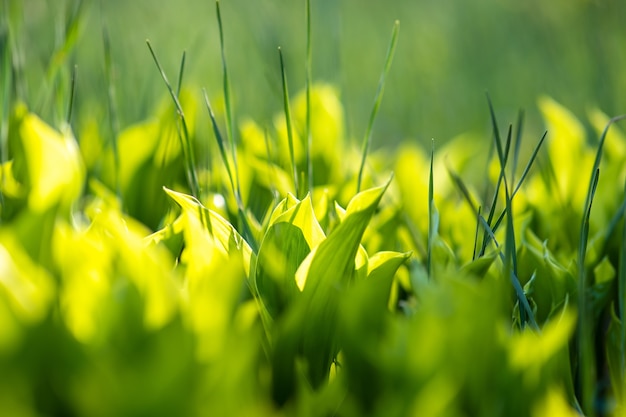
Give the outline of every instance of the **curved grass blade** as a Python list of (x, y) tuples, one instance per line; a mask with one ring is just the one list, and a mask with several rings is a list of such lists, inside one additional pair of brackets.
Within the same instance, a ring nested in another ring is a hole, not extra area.
[(288, 137), (289, 151), (291, 164), (292, 166), (294, 182), (294, 187), (296, 196), (300, 197), (297, 167), (295, 160), (291, 114), (289, 102), (289, 97), (286, 74), (285, 69), (282, 51), (280, 47), (278, 49), (279, 53), (281, 72), (284, 111), (286, 122), (286, 126)]
[(590, 321), (594, 314), (592, 307), (586, 298), (586, 294), (588, 286), (585, 265), (585, 260), (587, 248), (589, 231), (589, 222), (593, 201), (597, 187), (600, 171), (599, 167), (604, 145), (609, 128), (613, 123), (626, 119), (626, 115), (621, 115), (610, 119), (600, 137), (584, 207), (580, 230), (580, 238), (578, 250), (578, 309), (579, 313), (578, 328), (578, 369), (579, 379), (578, 394), (583, 410), (590, 415), (594, 415), (594, 396), (596, 381), (595, 355), (592, 337), (593, 333), (593, 325)]
[(104, 62), (105, 82), (107, 86), (107, 96), (110, 128), (111, 132), (111, 148), (113, 152), (114, 164), (114, 182), (117, 196), (121, 201), (121, 190), (119, 177), (120, 167), (120, 159), (117, 140), (120, 131), (119, 122), (116, 104), (116, 92), (113, 80), (113, 67), (111, 57), (111, 48), (110, 39), (107, 27), (104, 23), (102, 26), (102, 33), (104, 56)]
[(434, 203), (434, 176), (433, 172), (434, 156), (434, 139), (432, 143), (430, 162), (429, 181), (428, 210), (429, 221), (428, 232), (427, 255), (427, 268), (428, 276), (432, 279), (432, 250), (434, 242), (433, 241), (437, 232), (438, 222), (435, 218), (436, 215)]
[[(526, 178), (537, 157), (539, 151), (547, 136), (547, 131), (545, 131), (540, 140), (534, 149), (530, 159), (526, 165), (522, 174), (516, 186), (511, 195), (511, 200), (513, 200)], [(500, 213), (498, 218), (492, 228), (494, 233), (497, 231), (501, 223), (504, 219), (506, 213), (506, 209)], [(483, 241), (483, 247), (480, 256), (484, 255), (484, 252), (489, 242), (490, 237), (489, 235), (488, 239)]]
[(234, 181), (238, 194), (241, 194), (240, 190), (238, 166), (235, 141), (234, 138), (234, 130), (232, 112), (232, 105), (230, 81), (225, 51), (224, 40), (224, 34), (220, 8), (220, 4), (219, 0), (216, 0), (216, 12), (218, 23), (221, 56), (223, 75), (223, 91), (225, 103), (226, 129), (226, 135), (229, 142), (234, 169)]
[(596, 374), (597, 374), (594, 356), (593, 336), (593, 325), (590, 320), (590, 315), (592, 315), (591, 306), (586, 298), (587, 284), (587, 275), (585, 271), (585, 260), (589, 230), (589, 222), (593, 200), (597, 187), (599, 176), (599, 168), (596, 168), (593, 173), (589, 190), (587, 196), (581, 227), (578, 258), (578, 309), (579, 313), (578, 328), (578, 351), (579, 397), (582, 406), (587, 415), (593, 415), (593, 408)]
[(70, 86), (70, 91), (68, 107), (66, 122), (69, 126), (71, 123), (75, 95), (76, 79), (78, 65), (74, 65), (71, 77)]
[(524, 111), (520, 109), (518, 113), (516, 133), (515, 136), (514, 149), (512, 166), (511, 173), (511, 183), (515, 185), (515, 178), (519, 160), (519, 155), (521, 147), (522, 136), (524, 119)]
[(184, 112), (178, 98), (173, 89), (155, 53), (149, 40), (146, 40), (147, 45), (163, 80), (174, 103), (182, 126), (182, 136), (179, 131), (180, 140), (181, 140), (187, 174), (187, 177), (192, 195), (199, 196), (199, 184), (196, 171), (194, 154)]
[(218, 125), (206, 91), (204, 88), (203, 93), (205, 101), (210, 117), (215, 137), (217, 142), (221, 157), (226, 168), (232, 192), (235, 198), (237, 205), (237, 213), (242, 234), (255, 253), (258, 251), (258, 245), (245, 214), (245, 210), (239, 189), (236, 187), (235, 178), (229, 162), (225, 146), (224, 140)]
[[(619, 312), (619, 316), (621, 321), (620, 332), (620, 354), (621, 361), (619, 365), (620, 367), (619, 371), (621, 375), (621, 380), (626, 382), (626, 313), (624, 304), (626, 303), (626, 212), (622, 212), (622, 239), (620, 243), (619, 262), (619, 269), (617, 283), (617, 304)], [(626, 182), (624, 185), (624, 196), (626, 197)], [(623, 200), (626, 202), (626, 198)]]
[[(534, 330), (538, 331), (540, 330), (537, 324), (532, 311), (520, 282), (517, 276), (511, 268), (510, 271), (510, 278), (514, 289), (523, 310), (527, 316), (531, 326)], [(482, 216), (479, 216), (479, 221), (488, 233), (497, 250), (500, 246), (495, 236), (493, 231)], [(504, 264), (506, 265), (506, 258), (502, 251), (498, 251), (498, 255)]]
[(363, 140), (362, 147), (362, 156), (358, 174), (357, 185), (357, 194), (361, 189), (363, 172), (371, 141), (372, 128), (378, 112), (382, 100), (386, 78), (390, 70), (397, 43), (400, 22), (396, 19), (393, 29), (391, 39), (387, 53), (384, 69), (381, 75), (375, 97), (374, 103)]
[[(504, 161), (500, 158), (500, 164), (501, 166), (500, 173), (497, 180), (490, 208), (488, 215), (487, 222), (490, 226), (493, 224), (493, 219), (495, 215), (496, 208), (500, 190), (505, 173), (506, 160)], [(505, 154), (504, 158), (508, 158), (508, 150), (511, 142), (512, 130), (512, 126), (509, 126), (507, 137), (507, 145)], [(488, 235), (485, 231), (483, 238), (483, 241), (480, 253), (480, 256), (484, 255), (484, 252), (488, 243)], [(497, 130), (497, 124), (495, 120), (493, 120), (494, 130)], [(493, 112), (492, 115), (493, 118)]]
[[(0, 20), (0, 49), (3, 53), (0, 57), (0, 61), (3, 75), (0, 78), (0, 91), (2, 91), (2, 97), (0, 113), (0, 165), (4, 163), (8, 158), (8, 138), (9, 110), (11, 105), (13, 78), (13, 69), (11, 41), (11, 33), (9, 25), (9, 14), (7, 1), (5, 2), (3, 9), (4, 18)], [(0, 204), (4, 204), (4, 196), (2, 192), (3, 187), (0, 186)], [(0, 181), (3, 185), (6, 177), (1, 174)]]
[(307, 145), (306, 150), (306, 161), (308, 184), (308, 191), (312, 193), (314, 184), (313, 176), (312, 153), (312, 146), (311, 117), (311, 94), (312, 72), (311, 18), (311, 7), (310, 0), (306, 0), (305, 4), (306, 34), (306, 57), (305, 80), (306, 102), (306, 111), (305, 136)]
[(63, 66), (66, 62), (77, 42), (80, 36), (80, 28), (83, 16), (83, 0), (78, 0), (74, 5), (72, 9), (67, 11), (62, 37), (58, 43), (54, 51), (46, 70), (45, 79), (43, 86), (39, 91), (37, 103), (38, 114), (42, 114), (48, 101), (52, 98), (54, 93), (53, 86)]

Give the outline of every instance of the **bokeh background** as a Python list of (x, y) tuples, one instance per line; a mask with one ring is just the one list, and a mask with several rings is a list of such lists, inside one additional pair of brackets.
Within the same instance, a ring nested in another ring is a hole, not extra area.
[[(489, 116), (484, 94), (488, 91), (503, 122), (512, 122), (519, 108), (527, 112), (527, 133), (539, 135), (543, 128), (536, 109), (536, 98), (547, 93), (584, 120), (587, 109), (595, 105), (611, 116), (626, 112), (626, 2), (622, 0), (481, 0), (477, 1), (455, 0), (312, 0), (313, 42), (313, 75), (316, 81), (328, 81), (338, 86), (346, 110), (347, 132), (356, 141), (363, 136), (395, 19), (401, 22), (399, 43), (374, 134), (374, 147), (410, 139), (427, 143), (433, 138), (441, 142), (467, 131), (489, 134)], [(183, 50), (187, 52), (185, 84), (199, 93), (204, 86), (214, 98), (221, 94), (221, 67), (214, 1), (134, 0), (84, 0), (80, 6), (79, 38), (67, 57), (68, 69), (77, 64), (76, 123), (88, 117), (106, 117), (107, 87), (105, 80), (102, 28), (106, 26), (110, 35), (117, 109), (121, 128), (147, 118), (167, 93), (144, 41), (150, 39), (171, 80), (175, 80)], [(292, 94), (303, 88), (306, 37), (304, 0), (221, 0), (227, 51), (237, 120), (249, 116), (262, 125), (271, 125), (273, 115), (282, 109), (278, 47), (283, 47)], [(17, 34), (21, 60), (27, 75), (21, 82), (23, 94), (30, 103), (35, 101), (66, 20), (79, 3), (74, 0), (54, 1), (41, 0), (5, 1), (22, 22)], [(44, 105), (38, 112), (46, 117)]]

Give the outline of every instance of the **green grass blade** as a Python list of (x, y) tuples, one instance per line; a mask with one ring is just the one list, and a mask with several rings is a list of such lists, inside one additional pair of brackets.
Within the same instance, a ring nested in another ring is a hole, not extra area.
[(58, 76), (62, 68), (71, 54), (80, 36), (80, 28), (83, 16), (83, 0), (78, 0), (74, 5), (72, 9), (68, 10), (64, 23), (64, 29), (62, 37), (58, 42), (47, 67), (43, 86), (39, 91), (37, 102), (38, 113), (43, 114), (47, 104), (52, 97), (54, 83)]
[(312, 141), (313, 141), (311, 129), (311, 95), (312, 73), (312, 47), (311, 24), (311, 7), (310, 0), (306, 0), (305, 4), (306, 34), (306, 58), (305, 79), (306, 101), (306, 111), (305, 136), (307, 145), (306, 150), (306, 161), (308, 184), (308, 191), (312, 193), (314, 184), (312, 157)]
[(177, 85), (176, 94), (180, 99), (180, 94), (182, 86), (186, 59), (186, 51), (183, 51), (179, 72), (178, 80)]
[(218, 125), (209, 99), (207, 93), (205, 89), (203, 89), (203, 94), (206, 106), (209, 113), (214, 133), (218, 146), (222, 160), (226, 168), (229, 181), (231, 187), (231, 191), (236, 198), (239, 204), (239, 199), (238, 192), (236, 188), (232, 170), (228, 158), (226, 148), (223, 137), (220, 130)]
[(146, 40), (146, 42), (154, 61), (175, 105), (182, 127), (182, 135), (179, 134), (182, 146), (189, 185), (192, 195), (198, 198), (199, 194), (199, 185), (195, 165), (195, 160), (192, 146), (184, 112), (180, 103), (177, 95), (174, 91), (156, 55), (149, 40)]
[(520, 110), (518, 114), (515, 137), (513, 157), (511, 173), (511, 183), (515, 185), (515, 179), (519, 160), (519, 156), (521, 148), (522, 136), (524, 120), (524, 111)]
[(503, 148), (499, 130), (495, 113), (491, 99), (488, 93), (486, 93), (491, 120), (495, 138), (496, 148), (501, 166), (502, 166), (505, 160), (505, 156)]
[[(186, 57), (186, 51), (183, 51), (181, 62), (179, 70), (177, 86), (176, 91), (176, 96), (180, 99), (180, 94), (182, 86)], [(170, 143), (172, 143), (172, 140), (169, 140), (169, 135), (167, 141), (165, 145), (165, 152), (163, 152), (161, 164), (164, 166), (166, 162), (167, 157), (169, 150)], [(180, 130), (180, 125), (177, 125), (177, 131), (179, 138), (182, 133)]]
[[(478, 240), (479, 232), (481, 225), (480, 218), (482, 215), (481, 210), (482, 212), (482, 206), (479, 206), (477, 212), (477, 221), (474, 240), (474, 245), (472, 253), (472, 261), (476, 260), (478, 253), (477, 255)], [(483, 241), (485, 240), (484, 238)]]
[(66, 121), (69, 126), (71, 123), (73, 111), (75, 94), (76, 81), (77, 71), (78, 66), (76, 64), (73, 68), (71, 77), (70, 86), (70, 91), (68, 107), (67, 116)]
[(295, 159), (291, 114), (289, 102), (289, 95), (285, 67), (283, 58), (282, 49), (278, 48), (279, 53), (281, 72), (283, 99), (284, 110), (288, 140), (290, 159), (292, 167), (294, 183), (295, 194), (300, 198), (298, 175), (297, 167)]
[[(3, 3), (3, 17), (0, 21), (0, 49), (3, 53), (0, 57), (0, 68), (2, 68), (2, 76), (0, 76), (0, 90), (2, 93), (0, 115), (0, 165), (8, 160), (8, 137), (9, 117), (13, 87), (13, 64), (11, 42), (11, 34), (9, 17), (8, 2)], [(3, 187), (0, 187), (0, 204), (4, 204), (4, 196), (2, 192)], [(0, 180), (4, 183), (5, 178), (1, 175)]]
[(594, 354), (593, 337), (593, 324), (591, 320), (593, 313), (591, 306), (588, 302), (586, 294), (588, 286), (587, 283), (587, 275), (585, 269), (585, 260), (589, 230), (589, 222), (593, 200), (597, 187), (599, 176), (599, 170), (597, 167), (593, 173), (585, 205), (580, 234), (578, 261), (578, 351), (579, 397), (584, 412), (588, 415), (595, 415), (593, 406), (594, 398), (594, 394), (597, 374)]
[(532, 154), (521, 175), (519, 180), (510, 198), (514, 198), (527, 176), (536, 159), (540, 149), (544, 142), (547, 135), (547, 131), (545, 131), (540, 140), (534, 149)]
[(363, 139), (362, 148), (362, 156), (358, 174), (357, 185), (357, 192), (360, 192), (362, 183), (362, 178), (366, 160), (371, 141), (372, 128), (378, 112), (382, 100), (386, 79), (390, 70), (397, 43), (400, 22), (396, 20), (393, 29), (391, 39), (387, 53), (384, 69), (381, 75), (375, 97), (374, 104), (369, 119), (366, 131)]
[(434, 193), (434, 176), (433, 172), (434, 156), (434, 142), (433, 140), (431, 151), (430, 160), (429, 183), (428, 208), (428, 217), (429, 221), (428, 226), (427, 260), (427, 268), (428, 276), (432, 278), (432, 250), (434, 242), (433, 241), (437, 232), (437, 223), (435, 218)]
[(589, 231), (589, 222), (593, 201), (597, 187), (600, 173), (599, 167), (604, 145), (610, 126), (614, 123), (626, 118), (625, 114), (610, 119), (600, 137), (584, 207), (580, 230), (580, 238), (578, 250), (578, 309), (579, 313), (578, 330), (579, 390), (578, 394), (583, 410), (590, 415), (595, 415), (593, 404), (597, 373), (595, 364), (594, 347), (592, 338), (593, 332), (593, 323), (590, 321), (594, 314), (592, 307), (586, 298), (586, 294), (588, 286), (588, 279), (585, 267), (585, 260), (587, 248)]
[(469, 205), (474, 213), (478, 212), (477, 206), (470, 194), (469, 190), (460, 176), (456, 173), (449, 167), (447, 167), (448, 172), (452, 179), (454, 184), (461, 193), (465, 200)]
[[(621, 324), (621, 335), (620, 340), (621, 356), (620, 371), (622, 381), (626, 381), (626, 311), (624, 310), (626, 301), (626, 211), (622, 211), (622, 238), (620, 243), (619, 260), (619, 269), (617, 279), (617, 302)], [(626, 181), (624, 184), (624, 203), (626, 203)]]
[(230, 81), (225, 50), (224, 37), (224, 33), (219, 0), (216, 0), (216, 11), (218, 24), (223, 77), (223, 91), (225, 103), (226, 129), (227, 138), (229, 142), (231, 151), (234, 169), (234, 179), (238, 194), (241, 194), (240, 190), (238, 164), (237, 159), (236, 146), (234, 136), (234, 129), (232, 111), (232, 101)]
[[(514, 271), (509, 270), (510, 279), (517, 297), (520, 302), (520, 311), (522, 308), (529, 319), (531, 327), (536, 331), (540, 330), (534, 318), (534, 315), (526, 297), (524, 291), (518, 278)], [(494, 234), (494, 232), (482, 216), (478, 216), (480, 223), (488, 233), (497, 250), (500, 246)], [(498, 255), (505, 266), (506, 264), (506, 256), (499, 250)]]
[[(4, 4), (3, 11), (4, 16), (0, 22), (0, 50), (4, 53), (0, 57), (1, 61), (2, 75), (0, 78), (0, 91), (2, 91), (2, 96), (0, 118), (0, 164), (5, 162), (8, 158), (8, 135), (9, 117), (13, 87), (13, 58), (11, 40), (11, 35), (8, 6), (8, 2)], [(0, 191), (0, 199), (2, 195)]]
[(121, 199), (121, 192), (119, 176), (120, 168), (120, 159), (117, 140), (120, 129), (116, 103), (116, 92), (113, 77), (113, 66), (111, 56), (111, 46), (110, 39), (107, 27), (103, 23), (102, 28), (102, 34), (104, 57), (104, 64), (105, 82), (107, 86), (107, 99), (109, 118), (109, 122), (111, 133), (110, 145), (113, 152), (114, 164), (114, 182), (117, 196)]
[(237, 213), (241, 234), (252, 249), (255, 254), (258, 252), (258, 243), (255, 238), (246, 216), (244, 207), (239, 189), (235, 186), (235, 179), (228, 158), (224, 140), (218, 125), (206, 91), (207, 90), (203, 89), (203, 94), (206, 106), (209, 113), (213, 129), (220, 153), (222, 159), (227, 171), (232, 192), (235, 198), (237, 205)]

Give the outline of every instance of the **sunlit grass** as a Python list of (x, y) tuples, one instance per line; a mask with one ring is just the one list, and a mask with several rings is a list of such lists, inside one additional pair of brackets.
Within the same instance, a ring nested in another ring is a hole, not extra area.
[[(624, 324), (626, 175), (620, 146), (612, 144), (615, 156), (603, 159), (609, 127), (624, 117), (610, 118), (595, 147), (588, 145), (578, 121), (557, 103), (543, 98), (539, 107), (552, 131), (543, 134), (531, 148), (524, 145), (523, 112), (503, 135), (490, 97), (485, 113), (489, 116), (491, 138), (465, 137), (445, 147), (433, 141), (429, 153), (408, 143), (406, 150), (371, 150), (374, 127), (399, 37), (399, 23), (395, 22), (373, 106), (359, 147), (344, 132), (341, 102), (334, 88), (315, 82), (312, 72), (312, 2), (305, 0), (306, 55), (303, 94), (294, 98), (288, 89), (286, 55), (280, 48), (275, 89), (283, 99), (274, 126), (248, 121), (238, 124), (225, 50), (226, 40), (219, 1), (215, 6), (223, 78), (219, 96), (183, 82), (188, 55), (182, 55), (175, 85), (171, 84), (150, 40), (147, 46), (169, 96), (152, 120), (127, 128), (119, 127), (110, 40), (104, 29), (104, 71), (109, 127), (68, 129), (81, 102), (75, 81), (81, 72), (67, 60), (54, 59), (47, 72), (46, 89), (55, 86), (54, 101), (45, 96), (30, 110), (15, 98), (15, 71), (4, 72), (0, 142), (0, 414), (155, 415), (316, 415), (542, 416), (560, 414), (620, 415), (625, 406), (624, 359), (626, 332)], [(65, 38), (53, 58), (72, 47), (80, 21), (80, 1), (68, 16)], [(15, 68), (8, 18), (3, 18), (1, 69)], [(576, 178), (590, 177), (583, 205)], [(69, 83), (52, 83), (70, 69)], [(602, 181), (605, 170), (621, 182)], [(46, 123), (36, 113), (55, 115)], [(530, 151), (526, 164), (521, 161), (524, 148)], [(578, 233), (578, 246), (569, 239)], [(84, 160), (100, 161), (98, 168)]]

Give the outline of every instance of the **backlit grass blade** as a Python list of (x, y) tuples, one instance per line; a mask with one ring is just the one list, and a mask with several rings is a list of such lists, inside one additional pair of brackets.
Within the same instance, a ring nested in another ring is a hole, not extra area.
[[(520, 310), (523, 309), (529, 320), (531, 326), (534, 330), (539, 331), (539, 328), (534, 317), (534, 314), (529, 304), (517, 275), (511, 270), (509, 270), (510, 279), (519, 302), (520, 302)], [(488, 233), (497, 250), (500, 246), (495, 236), (493, 231), (482, 216), (477, 217), (481, 224)], [(499, 250), (498, 255), (505, 266), (506, 264), (506, 256)]]
[[(496, 209), (500, 190), (505, 173), (505, 167), (506, 161), (500, 160), (501, 169), (496, 184), (495, 188), (487, 219), (488, 224), (491, 226), (492, 224)], [(479, 257), (483, 255), (485, 250), (488, 243), (488, 236), (486, 232), (485, 232), (483, 237), (483, 241)], [(512, 128), (510, 125), (507, 136), (507, 145), (505, 153), (505, 159), (508, 154), (508, 150), (511, 142)], [(495, 126), (495, 120), (494, 123)]]
[[(0, 77), (0, 91), (2, 91), (0, 115), (0, 164), (3, 164), (8, 158), (8, 138), (9, 116), (13, 88), (12, 87), (13, 82), (11, 37), (8, 6), (6, 1), (3, 8), (4, 17), (0, 21), (0, 49), (3, 53), (0, 57), (0, 68), (2, 68), (2, 74)], [(0, 186), (0, 204), (4, 204), (4, 195)], [(5, 178), (2, 174), (0, 181), (4, 185)]]
[(432, 279), (432, 250), (437, 226), (435, 216), (436, 216), (434, 204), (434, 176), (433, 172), (434, 158), (434, 142), (433, 140), (431, 151), (430, 160), (429, 183), (428, 208), (428, 214), (429, 218), (428, 229), (427, 256), (427, 270), (428, 274)]
[(231, 188), (231, 190), (239, 205), (239, 197), (238, 192), (235, 186), (235, 183), (229, 160), (228, 159), (226, 148), (223, 137), (220, 130), (218, 125), (209, 99), (207, 93), (205, 89), (203, 89), (203, 93), (206, 106), (209, 113), (214, 133), (218, 146), (222, 160), (226, 168)]
[[(626, 301), (626, 212), (622, 211), (622, 238), (620, 243), (619, 260), (619, 269), (617, 279), (617, 303), (621, 325), (620, 329), (621, 331), (620, 337), (621, 359), (620, 368), (621, 380), (626, 382), (626, 311), (624, 310)], [(624, 201), (626, 204), (626, 182), (624, 185)]]
[(470, 194), (469, 190), (460, 176), (456, 173), (449, 167), (447, 167), (448, 172), (454, 184), (461, 193), (465, 200), (467, 202), (474, 213), (478, 212), (477, 206)]
[(102, 29), (102, 33), (104, 56), (104, 66), (105, 80), (107, 87), (107, 95), (109, 119), (111, 134), (111, 138), (110, 142), (114, 160), (114, 180), (117, 197), (121, 198), (121, 192), (119, 180), (120, 164), (120, 159), (117, 140), (120, 130), (116, 102), (116, 92), (113, 77), (113, 67), (111, 57), (111, 48), (110, 39), (107, 27), (103, 24)]
[[(4, 163), (8, 158), (8, 138), (9, 116), (11, 104), (11, 100), (13, 88), (13, 61), (11, 32), (10, 27), (8, 5), (5, 1), (3, 9), (3, 13), (4, 17), (0, 21), (0, 50), (4, 53), (0, 56), (2, 72), (0, 78), (0, 91), (2, 92), (1, 103), (2, 106), (0, 114), (0, 164)], [(0, 199), (2, 194), (0, 191)]]
[[(67, 11), (62, 36), (58, 42), (55, 50), (46, 69), (45, 81), (42, 88), (39, 90), (37, 110), (42, 114), (51, 96), (53, 92), (53, 84), (74, 48), (80, 36), (80, 28), (83, 16), (83, 0), (78, 0), (74, 5), (72, 9)], [(55, 108), (56, 112), (61, 109)]]
[(588, 415), (595, 415), (593, 405), (596, 380), (596, 367), (594, 355), (593, 336), (593, 325), (591, 321), (593, 314), (591, 310), (591, 305), (586, 298), (587, 286), (587, 275), (585, 269), (585, 259), (588, 240), (589, 228), (589, 222), (593, 200), (597, 187), (599, 176), (599, 168), (596, 168), (593, 173), (585, 205), (580, 232), (580, 237), (578, 259), (578, 351), (579, 397), (584, 412)]
[(519, 160), (519, 156), (521, 147), (522, 137), (524, 118), (524, 111), (520, 110), (518, 114), (516, 131), (514, 145), (513, 159), (511, 173), (511, 183), (515, 185), (515, 178)]
[[(176, 91), (176, 96), (180, 99), (180, 94), (182, 86), (183, 77), (185, 65), (186, 57), (186, 51), (183, 51), (181, 62), (179, 70), (177, 86)], [(171, 137), (168, 136), (165, 146), (166, 151), (162, 154), (162, 166), (164, 166), (169, 151), (169, 147), (172, 142), (169, 138)], [(181, 134), (180, 127), (180, 123), (175, 127), (177, 127), (177, 131), (179, 138)]]
[(474, 241), (474, 245), (472, 253), (472, 261), (476, 260), (478, 253), (477, 255), (478, 240), (479, 232), (481, 225), (480, 218), (482, 214), (481, 212), (482, 210), (482, 206), (478, 206), (477, 217), (477, 221), (475, 234)]
[(213, 129), (220, 153), (222, 159), (227, 171), (232, 192), (235, 198), (237, 206), (237, 212), (241, 233), (254, 252), (257, 253), (258, 248), (258, 244), (255, 238), (245, 213), (245, 210), (239, 189), (236, 187), (234, 175), (229, 162), (225, 145), (224, 140), (218, 125), (208, 97), (206, 90), (203, 89), (203, 93), (206, 105), (210, 116)]
[[(539, 150), (545, 139), (547, 135), (547, 131), (546, 131), (535, 148), (532, 155), (523, 172), (512, 194), (511, 195), (511, 199), (513, 199), (522, 185), (532, 166), (538, 154)], [(494, 232), (497, 231), (506, 214), (506, 210), (503, 210), (495, 223), (493, 227)]]
[(306, 0), (305, 10), (306, 26), (306, 58), (305, 79), (306, 101), (306, 111), (305, 136), (307, 145), (306, 150), (306, 161), (308, 184), (308, 191), (312, 193), (314, 184), (313, 177), (312, 152), (312, 141), (313, 141), (311, 129), (311, 94), (312, 72), (312, 67), (311, 12), (311, 7), (310, 0)]
[(72, 72), (70, 84), (70, 90), (68, 108), (66, 121), (69, 126), (71, 123), (73, 111), (75, 94), (76, 81), (77, 71), (77, 65), (75, 65)]
[(290, 160), (292, 167), (294, 184), (294, 188), (296, 196), (300, 197), (299, 188), (298, 173), (295, 158), (293, 139), (293, 134), (290, 108), (289, 101), (289, 95), (286, 75), (283, 57), (281, 47), (278, 48), (279, 53), (281, 72), (283, 99), (284, 112), (286, 123), (286, 127), (288, 138)]
[(514, 198), (527, 176), (530, 171), (531, 167), (532, 167), (540, 149), (544, 142), (547, 135), (547, 131), (545, 131), (542, 136), (540, 140), (534, 149), (531, 157), (525, 167), (516, 186), (511, 195), (511, 198)]
[(146, 40), (147, 45), (162, 78), (175, 105), (182, 127), (182, 135), (179, 134), (182, 146), (187, 174), (187, 177), (192, 195), (198, 198), (199, 194), (199, 185), (195, 165), (195, 159), (185, 115), (177, 95), (174, 91), (156, 55), (149, 40)]
[(220, 41), (220, 46), (223, 76), (223, 91), (225, 103), (226, 129), (227, 138), (229, 142), (234, 169), (234, 182), (239, 194), (241, 194), (240, 191), (239, 177), (236, 147), (234, 136), (234, 129), (232, 113), (232, 99), (231, 94), (230, 79), (227, 64), (224, 40), (224, 34), (219, 0), (216, 0), (216, 10)]
[(179, 98), (182, 86), (183, 79), (186, 60), (186, 51), (183, 51), (179, 72), (176, 94)]
[(380, 78), (372, 110), (369, 119), (362, 145), (362, 153), (357, 182), (357, 192), (360, 192), (361, 188), (364, 168), (371, 141), (372, 128), (378, 112), (382, 100), (386, 79), (390, 70), (397, 43), (400, 22), (396, 20), (393, 29), (391, 39), (387, 53), (384, 69)]
[[(526, 178), (537, 157), (539, 151), (547, 136), (547, 130), (542, 136), (540, 140), (534, 149), (532, 154), (528, 162), (525, 167), (521, 176), (515, 188), (511, 194), (511, 200), (513, 200)], [(506, 213), (506, 208), (500, 214), (494, 225), (492, 226), (494, 233), (497, 231), (500, 225), (503, 220)], [(489, 241), (483, 244), (483, 253)]]
[(539, 329), (525, 293), (522, 288), (518, 276), (517, 253), (515, 238), (515, 233), (513, 219), (513, 208), (506, 177), (503, 177), (506, 201), (507, 221), (507, 225), (505, 251), (505, 269), (510, 276), (520, 304), (520, 320), (523, 327), (528, 323), (535, 329)]
[(592, 307), (586, 298), (586, 294), (588, 286), (585, 265), (585, 260), (587, 248), (589, 231), (589, 222), (593, 201), (597, 187), (600, 171), (599, 167), (604, 145), (610, 126), (614, 123), (626, 118), (625, 114), (610, 119), (600, 137), (584, 207), (580, 230), (580, 239), (578, 249), (578, 309), (579, 313), (578, 326), (578, 350), (579, 381), (578, 394), (583, 410), (590, 415), (595, 415), (594, 404), (594, 396), (596, 381), (596, 372), (594, 347), (592, 338), (593, 332), (593, 325), (590, 321), (594, 314)]
[(491, 118), (492, 126), (494, 133), (496, 148), (501, 166), (505, 160), (505, 155), (500, 134), (494, 109), (488, 92), (486, 95)]

